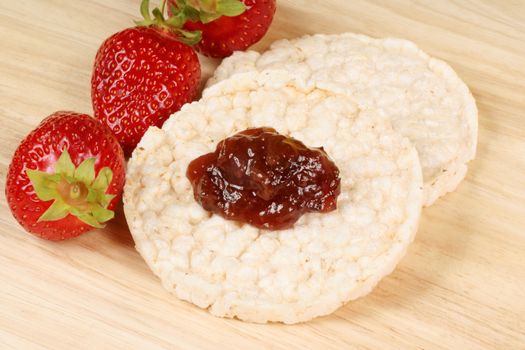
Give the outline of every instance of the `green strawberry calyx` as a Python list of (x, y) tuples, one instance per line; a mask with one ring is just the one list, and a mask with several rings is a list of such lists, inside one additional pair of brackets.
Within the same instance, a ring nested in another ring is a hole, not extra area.
[(108, 167), (102, 167), (95, 178), (95, 166), (96, 158), (86, 158), (77, 168), (73, 163), (67, 150), (65, 148), (55, 165), (54, 173), (48, 173), (37, 170), (27, 169), (26, 173), (30, 180), (37, 196), (42, 201), (54, 200), (50, 207), (39, 217), (38, 222), (60, 220), (71, 214), (83, 222), (96, 228), (104, 228), (104, 223), (114, 218), (114, 211), (107, 209), (115, 195), (106, 193), (113, 176), (112, 170)]
[(166, 0), (161, 0), (159, 7), (154, 8), (150, 15), (150, 0), (142, 0), (140, 10), (143, 20), (134, 22), (140, 27), (149, 26), (155, 26), (178, 34), (179, 40), (189, 45), (193, 45), (197, 43), (201, 40), (202, 35), (201, 31), (189, 31), (182, 29), (185, 23), (188, 21), (208, 23), (217, 19), (222, 16), (234, 17), (240, 15), (246, 10), (246, 6), (239, 0), (176, 0), (176, 6), (170, 6), (172, 15), (165, 19), (164, 13), (166, 6)]

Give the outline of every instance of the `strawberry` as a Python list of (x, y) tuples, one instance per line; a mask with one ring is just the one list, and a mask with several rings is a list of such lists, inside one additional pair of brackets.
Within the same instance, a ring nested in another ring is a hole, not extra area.
[(125, 177), (125, 162), (123, 152), (117, 140), (110, 130), (90, 116), (71, 112), (56, 112), (43, 120), (20, 144), (15, 152), (8, 170), (5, 192), (8, 203), (13, 215), (25, 230), (42, 238), (52, 240), (61, 240), (77, 236), (93, 228), (100, 228), (114, 216), (113, 209), (118, 202), (123, 188)]
[(184, 43), (198, 38), (192, 37), (193, 33), (182, 30), (178, 30), (166, 21), (158, 8), (153, 11), (155, 18), (149, 16), (149, 1), (145, 0), (140, 8), (145, 20), (138, 23), (139, 27), (126, 29), (113, 35), (102, 44), (97, 53), (94, 64), (91, 85), (92, 100), (95, 117), (108, 126), (113, 132), (123, 147), (125, 154), (129, 156), (149, 126), (161, 126), (170, 115), (180, 109), (182, 105), (193, 100), (196, 96), (200, 80), (200, 66), (197, 55), (191, 47)]
[(227, 57), (235, 51), (243, 51), (260, 40), (266, 33), (273, 19), (276, 9), (276, 0), (180, 0), (169, 0), (170, 5), (169, 10), (172, 14), (184, 13), (189, 20), (184, 25), (184, 29), (192, 31), (201, 31), (202, 39), (195, 47), (202, 53), (207, 56), (218, 58)]

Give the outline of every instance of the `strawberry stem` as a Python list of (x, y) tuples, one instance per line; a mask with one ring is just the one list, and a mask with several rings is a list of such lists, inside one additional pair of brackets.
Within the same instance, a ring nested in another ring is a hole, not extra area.
[(81, 193), (80, 188), (78, 184), (74, 184), (71, 188), (70, 190), (69, 197), (72, 199), (78, 199)]

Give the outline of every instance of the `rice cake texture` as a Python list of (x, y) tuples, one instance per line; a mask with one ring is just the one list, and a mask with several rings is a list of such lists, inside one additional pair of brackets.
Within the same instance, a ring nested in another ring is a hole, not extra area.
[[(360, 110), (349, 98), (312, 85), (303, 85), (284, 72), (254, 73), (235, 76), (208, 89), (201, 100), (185, 106), (165, 123), (162, 129), (153, 127), (149, 129), (129, 160), (124, 196), (124, 211), (137, 249), (155, 274), (160, 277), (164, 287), (180, 298), (210, 311), (213, 315), (260, 323), (270, 322), (296, 323), (331, 313), (348, 301), (369, 293), (382, 277), (390, 273), (405, 253), (416, 232), (422, 201), (422, 175), (416, 151), (408, 140), (394, 132), (388, 122)], [(311, 147), (323, 146), (339, 168), (341, 176), (341, 191), (336, 210), (326, 214), (310, 213), (305, 215), (290, 229), (278, 231), (261, 230), (247, 224), (227, 220), (204, 210), (194, 199), (191, 184), (185, 175), (188, 164), (196, 157), (213, 151), (219, 141), (248, 127), (272, 126), (280, 133), (294, 137)]]
[(354, 97), (363, 108), (382, 111), (392, 121), (394, 129), (410, 139), (418, 150), (424, 178), (424, 206), (430, 206), (441, 196), (454, 190), (465, 176), (467, 171), (467, 163), (475, 157), (477, 140), (477, 109), (473, 98), (468, 88), (447, 63), (430, 57), (410, 41), (399, 39), (374, 39), (367, 36), (350, 33), (335, 35), (314, 35), (292, 40), (281, 40), (274, 43), (268, 51), (262, 54), (252, 51), (235, 53), (230, 57), (225, 59), (208, 82), (209, 86), (238, 72), (271, 69), (285, 69), (301, 79), (314, 81), (322, 85), (347, 93)]

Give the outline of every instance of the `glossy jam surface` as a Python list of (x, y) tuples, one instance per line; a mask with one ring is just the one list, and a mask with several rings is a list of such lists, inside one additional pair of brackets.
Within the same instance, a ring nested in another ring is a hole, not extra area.
[(302, 142), (278, 133), (271, 127), (247, 129), (221, 141), (214, 152), (201, 156), (190, 163), (187, 170), (187, 176), (193, 187), (195, 199), (204, 209), (222, 216), (227, 219), (248, 223), (259, 228), (274, 230), (290, 228), (305, 212), (328, 212), (336, 209), (337, 197), (340, 192), (339, 170), (322, 148), (308, 148)]

